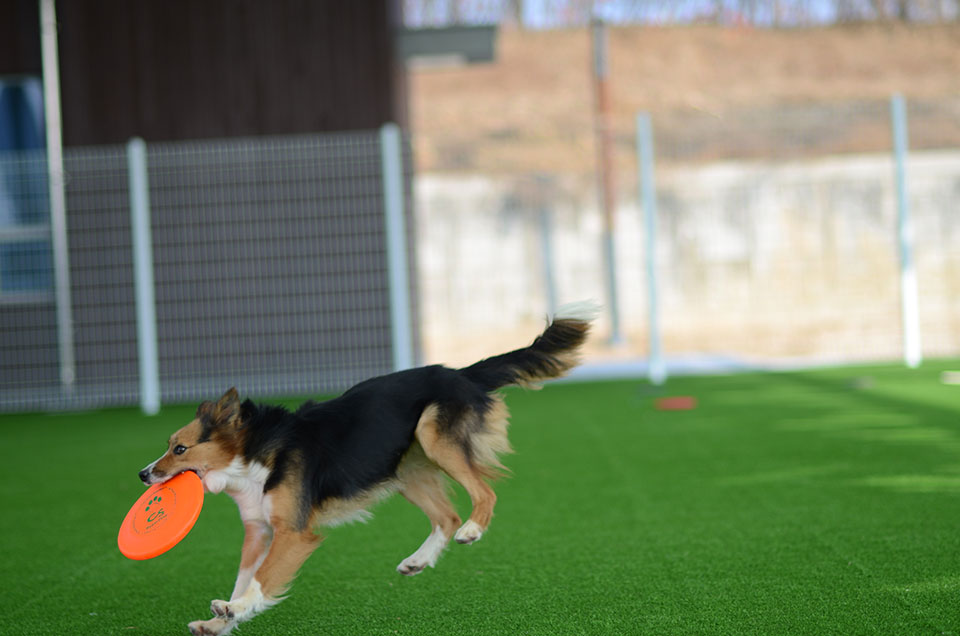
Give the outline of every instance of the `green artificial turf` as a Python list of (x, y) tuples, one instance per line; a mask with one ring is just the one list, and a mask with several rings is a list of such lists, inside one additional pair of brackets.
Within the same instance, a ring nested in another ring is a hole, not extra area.
[[(940, 372), (960, 362), (934, 362), (914, 372), (892, 366), (795, 373), (676, 379), (660, 390), (641, 382), (551, 385), (539, 392), (508, 391), (515, 455), (506, 459), (514, 475), (498, 484), (497, 514), (489, 531), (475, 546), (452, 545), (434, 570), (404, 579), (393, 568), (425, 539), (430, 527), (420, 511), (397, 497), (378, 507), (372, 523), (336, 528), (307, 563), (287, 600), (243, 627), (240, 634), (431, 635), (478, 634), (957, 634), (960, 624), (960, 387), (940, 384)], [(126, 511), (142, 490), (135, 473), (162, 452), (169, 432), (191, 418), (193, 407), (170, 407), (151, 419), (134, 410), (0, 416), (0, 577), (0, 634), (186, 634), (187, 621), (209, 617), (209, 600), (230, 595), (243, 533), (232, 500), (210, 495), (192, 533), (171, 552), (148, 562), (127, 561), (116, 549), (116, 532)], [(699, 403), (693, 411), (657, 411), (653, 403), (660, 395), (693, 395)], [(461, 491), (456, 502), (465, 516), (470, 502)]]

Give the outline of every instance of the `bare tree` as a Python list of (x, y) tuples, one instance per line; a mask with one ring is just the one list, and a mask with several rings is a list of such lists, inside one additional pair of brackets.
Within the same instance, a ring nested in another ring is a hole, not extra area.
[(896, 0), (896, 9), (897, 17), (900, 21), (905, 22), (910, 21), (910, 0)]
[(557, 27), (581, 26), (588, 24), (597, 11), (607, 6), (613, 7), (620, 20), (626, 23), (647, 21), (654, 15), (668, 22), (677, 22), (706, 19), (721, 25), (731, 13), (740, 20), (752, 24), (770, 19), (775, 26), (813, 24), (820, 9), (826, 6), (833, 8), (833, 20), (838, 22), (885, 21), (893, 20), (926, 22), (960, 18), (960, 0), (706, 0), (700, 5), (704, 12), (692, 16), (689, 9), (692, 3), (681, 3), (674, 0), (542, 0), (529, 6), (525, 0), (403, 0), (406, 13), (413, 22), (436, 25), (481, 19), (524, 26), (528, 16), (526, 10), (537, 8), (539, 18), (547, 25)]
[(724, 17), (724, 0), (714, 0), (714, 4), (713, 17), (714, 22), (718, 24), (722, 22)]
[(523, 0), (506, 0), (505, 4), (506, 6), (504, 18), (511, 20), (521, 29), (524, 25), (524, 13)]
[(886, 0), (872, 0), (871, 4), (872, 4), (874, 12), (879, 20), (884, 21), (889, 19)]

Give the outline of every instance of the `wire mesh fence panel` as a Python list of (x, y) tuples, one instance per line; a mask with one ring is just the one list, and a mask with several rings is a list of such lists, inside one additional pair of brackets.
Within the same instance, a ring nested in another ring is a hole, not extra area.
[[(658, 266), (663, 280), (664, 346), (670, 352), (694, 351), (733, 356), (753, 362), (830, 362), (895, 359), (903, 355), (897, 196), (891, 145), (889, 101), (856, 101), (791, 107), (779, 113), (750, 110), (750, 117), (733, 115), (720, 118), (692, 115), (688, 126), (679, 117), (666, 121), (657, 131), (659, 221), (663, 232), (658, 238)], [(909, 186), (914, 227), (914, 252), (921, 264), (920, 287), (925, 290), (922, 331), (938, 342), (950, 339), (945, 330), (943, 309), (951, 303), (935, 271), (958, 250), (957, 239), (923, 230), (942, 215), (936, 205), (956, 208), (958, 199), (947, 192), (960, 173), (960, 153), (919, 150), (911, 152)], [(957, 346), (937, 347), (939, 355), (958, 353)], [(927, 110), (940, 120), (942, 109)], [(922, 114), (917, 120), (922, 130), (927, 121)]]
[(14, 394), (27, 395), (42, 391), (43, 387), (59, 381), (52, 259), (50, 243), (46, 161), (42, 152), (36, 151), (5, 152), (0, 157), (0, 384), (9, 387)]
[[(167, 143), (147, 146), (147, 158), (160, 393), (164, 402), (214, 398), (232, 385), (251, 395), (289, 395), (337, 391), (367, 377), (392, 370), (380, 137), (377, 131), (308, 136)], [(41, 152), (0, 158), (0, 397), (0, 409), (34, 409), (135, 404), (139, 399), (137, 311), (127, 147), (68, 149), (65, 154), (69, 255), (76, 375), (73, 385), (62, 385), (58, 365), (57, 315), (54, 297), (45, 156)]]
[(320, 137), (151, 145), (148, 151), (155, 265), (156, 298), (161, 382), (164, 399), (179, 400), (217, 393), (236, 383), (241, 389), (273, 394), (289, 394), (336, 389), (390, 368), (389, 312), (383, 242), (384, 234), (380, 147), (376, 133), (354, 133)]
[[(660, 278), (661, 322), (667, 359), (685, 355), (750, 364), (895, 359), (902, 354), (896, 197), (886, 103), (847, 102), (741, 114), (654, 117), (657, 165), (658, 237), (655, 258)], [(232, 385), (255, 395), (330, 392), (392, 368), (381, 143), (375, 131), (295, 137), (153, 144), (147, 150), (160, 385), (164, 402), (211, 398)], [(491, 171), (463, 166), (456, 172), (424, 171), (415, 179), (418, 308), (413, 308), (426, 361), (459, 364), (529, 341), (559, 302), (604, 296), (603, 220), (594, 176), (582, 172), (582, 148), (523, 169)], [(72, 386), (61, 385), (44, 153), (6, 153), (0, 165), (0, 409), (133, 404), (139, 399), (136, 308), (126, 147), (67, 150), (65, 157), (69, 255), (76, 375)], [(960, 353), (959, 280), (960, 153), (949, 148), (932, 149), (930, 117), (940, 123), (950, 106), (937, 103), (910, 111), (910, 128), (923, 138), (908, 160), (922, 343), (927, 356)], [(608, 347), (609, 324), (601, 319), (590, 355), (627, 358), (647, 355), (648, 316), (643, 224), (635, 173), (620, 166), (614, 220), (618, 292), (625, 344)], [(523, 140), (496, 138), (497, 151), (523, 156)], [(471, 143), (472, 156), (484, 153), (483, 139)]]
[[(697, 352), (754, 359), (827, 358), (834, 359), (895, 358), (901, 350), (895, 220), (887, 160), (848, 165), (847, 160), (820, 161), (815, 164), (730, 164), (699, 168), (677, 167), (660, 171), (659, 202), (658, 268), (661, 279), (664, 348), (669, 352)], [(881, 173), (869, 176), (856, 173), (858, 169)]]
[(597, 298), (600, 279), (595, 278), (602, 265), (600, 216), (584, 199), (593, 195), (578, 177), (542, 174), (502, 175), (418, 175), (415, 190), (420, 287), (421, 327), (425, 360), (455, 365), (467, 364), (489, 355), (528, 344), (541, 329), (553, 305), (583, 298)]
[(137, 340), (132, 269), (133, 258), (130, 223), (128, 179), (125, 149), (121, 146), (68, 150), (64, 156), (71, 291), (76, 365), (76, 384), (64, 396), (86, 405), (135, 403), (137, 396)]
[(960, 150), (943, 152), (913, 153), (908, 164), (908, 179), (911, 185), (910, 211), (914, 219), (915, 255), (918, 284), (920, 330), (922, 350), (926, 356), (954, 356), (960, 353), (960, 212)]
[(910, 191), (909, 203), (914, 220), (915, 248), (914, 252), (917, 270), (921, 343), (924, 354), (930, 356), (954, 356), (960, 354), (960, 213), (960, 95), (949, 99), (910, 98), (907, 102), (907, 123), (911, 152), (906, 167)]
[(71, 210), (68, 243), (76, 366), (73, 384), (61, 385), (57, 315), (53, 289), (53, 263), (49, 220), (46, 159), (43, 153), (19, 153), (17, 170), (7, 161), (0, 170), (6, 181), (20, 182), (20, 186), (8, 188), (4, 209), (12, 210), (13, 223), (6, 224), (3, 259), (4, 284), (0, 300), (3, 357), (0, 363), (0, 408), (49, 408), (130, 402), (136, 398), (136, 346), (129, 267), (130, 249), (125, 165), (122, 148), (108, 147), (94, 150), (67, 151), (64, 158), (66, 200)]

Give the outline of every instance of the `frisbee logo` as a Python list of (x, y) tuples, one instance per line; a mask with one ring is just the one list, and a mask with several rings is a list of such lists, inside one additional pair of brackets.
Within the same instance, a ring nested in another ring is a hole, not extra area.
[(158, 496), (154, 496), (152, 500), (149, 501), (147, 506), (145, 510), (149, 513), (151, 506), (155, 503), (159, 503), (162, 499), (162, 498)]
[(147, 534), (160, 528), (172, 513), (176, 506), (176, 494), (167, 487), (163, 487), (144, 503), (141, 503), (133, 521), (134, 531), (139, 534)]
[[(147, 523), (150, 524), (166, 515), (163, 508), (157, 508), (153, 513), (149, 515), (147, 519)], [(162, 498), (159, 496), (155, 496), (148, 504), (144, 512), (150, 512), (152, 506), (162, 501)]]

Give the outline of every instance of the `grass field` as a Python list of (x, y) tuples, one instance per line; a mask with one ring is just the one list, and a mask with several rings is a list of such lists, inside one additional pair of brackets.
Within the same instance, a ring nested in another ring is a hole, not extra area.
[[(497, 514), (489, 532), (475, 546), (452, 546), (435, 569), (407, 580), (393, 570), (425, 538), (429, 527), (421, 512), (397, 497), (380, 506), (372, 523), (336, 528), (305, 566), (287, 601), (238, 630), (243, 634), (430, 635), (475, 634), (960, 634), (960, 387), (940, 384), (939, 373), (960, 363), (937, 362), (913, 372), (890, 366), (807, 372), (671, 380), (665, 394), (697, 396), (699, 407), (689, 412), (655, 411), (656, 390), (641, 382), (551, 385), (539, 392), (509, 391), (515, 454), (506, 461), (515, 474), (499, 484)], [(193, 532), (170, 553), (146, 563), (126, 560), (116, 549), (116, 533), (125, 512), (142, 490), (135, 473), (162, 452), (168, 433), (191, 417), (193, 407), (170, 407), (153, 419), (131, 410), (49, 415), (11, 415), (0, 417), (0, 537), (2, 541), (0, 634), (186, 634), (187, 621), (209, 617), (209, 600), (230, 595), (243, 531), (230, 498), (210, 496)], [(462, 513), (469, 509), (466, 495), (456, 497)]]

